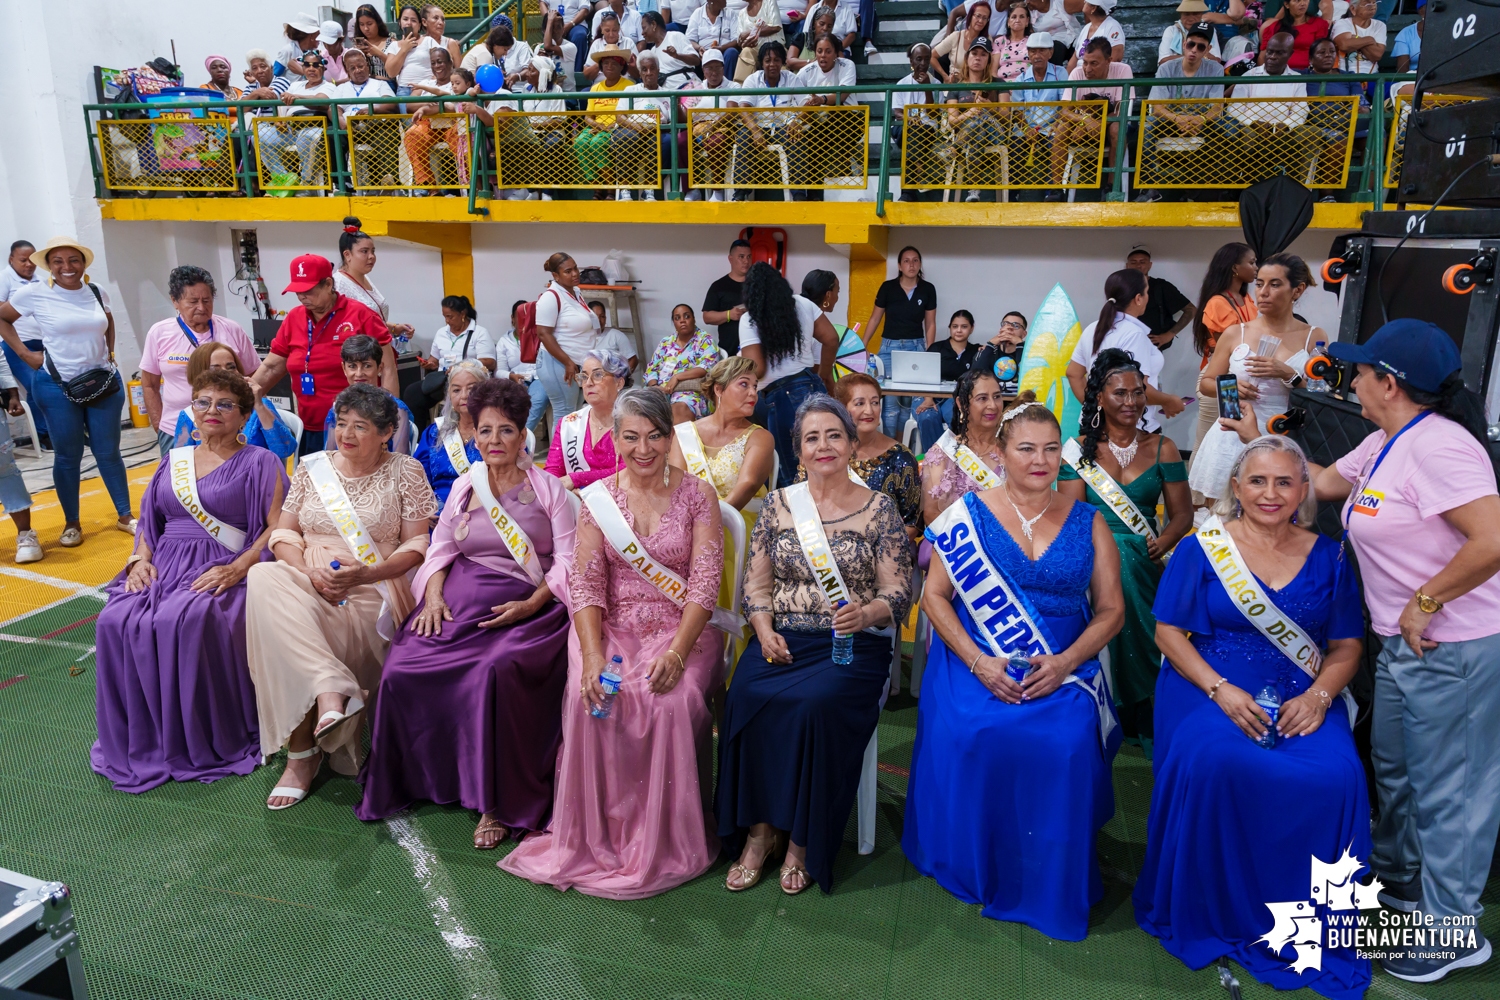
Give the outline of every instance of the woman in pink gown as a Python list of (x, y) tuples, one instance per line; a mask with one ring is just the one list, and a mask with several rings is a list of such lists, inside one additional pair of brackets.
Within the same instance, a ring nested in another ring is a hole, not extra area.
[[(711, 698), (722, 683), (725, 637), (717, 628), (707, 627), (716, 602), (723, 561), (720, 509), (712, 485), (665, 464), (673, 436), (670, 403), (655, 389), (623, 393), (614, 410), (614, 435), (625, 469), (585, 490), (577, 529), (574, 567), (569, 579), (569, 606), (573, 617), (552, 822), (549, 831), (528, 837), (499, 866), (537, 883), (615, 899), (641, 899), (670, 889), (703, 874), (716, 861), (720, 846), (711, 821)], [(685, 582), (685, 602), (678, 604), (645, 578), (611, 544), (594, 512), (610, 504), (651, 563)], [(592, 716), (591, 708), (606, 701), (599, 675), (608, 669), (623, 680), (606, 719)], [(609, 663), (618, 654), (624, 665)]]

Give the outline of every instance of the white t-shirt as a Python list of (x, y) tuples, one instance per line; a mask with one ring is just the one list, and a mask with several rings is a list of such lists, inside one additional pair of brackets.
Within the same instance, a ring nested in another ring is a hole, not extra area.
[[(856, 68), (850, 59), (839, 57), (831, 71), (825, 73), (816, 61), (808, 63), (796, 76), (796, 86), (826, 88), (832, 92), (856, 85)], [(844, 94), (839, 103), (853, 102), (853, 95)]]
[[(762, 386), (779, 379), (807, 369), (815, 369), (820, 361), (820, 347), (813, 334), (815, 322), (823, 315), (822, 310), (810, 300), (800, 295), (794, 295), (794, 303), (800, 327), (800, 344), (798, 349), (791, 354), (773, 363), (768, 362), (765, 376), (761, 381)], [(761, 341), (758, 328), (747, 311), (739, 319), (740, 346), (760, 345)]]
[(731, 106), (737, 103), (733, 94), (718, 96), (698, 96), (699, 92), (718, 95), (725, 91), (733, 91), (739, 89), (740, 85), (726, 76), (717, 88), (709, 88), (705, 82), (700, 80), (683, 89), (682, 93), (689, 95), (680, 97), (682, 107), (687, 108), (718, 109)]
[[(514, 74), (519, 72), (531, 61), (535, 54), (529, 43), (517, 38), (506, 54), (501, 65), (508, 79)], [(482, 41), (470, 50), (461, 60), (460, 67), (471, 72), (484, 65), (493, 65), (495, 61), (492, 52)]]
[(674, 2), (661, 4), (671, 13), (670, 18), (665, 18), (670, 23), (674, 23), (686, 26), (695, 12), (704, 5), (704, 0), (674, 0)]
[(598, 319), (581, 296), (571, 293), (553, 280), (537, 301), (535, 320), (537, 326), (552, 327), (559, 347), (576, 363), (580, 363), (588, 351), (596, 347), (600, 334)]
[[(340, 98), (368, 97), (373, 98), (394, 98), (394, 93), (387, 82), (379, 79), (371, 78), (359, 86), (347, 81), (337, 85), (333, 95)], [(346, 116), (376, 113), (374, 104), (368, 105), (340, 105), (341, 115)]]
[[(305, 79), (300, 79), (286, 90), (286, 94), (302, 98), (333, 98), (337, 96), (337, 85), (327, 80), (314, 87), (309, 87)], [(294, 105), (282, 105), (277, 108), (277, 116), (284, 117), (310, 115), (327, 115), (328, 108), (292, 104)]]
[[(642, 40), (641, 15), (636, 8), (627, 5), (621, 14), (617, 15), (620, 26), (621, 47), (632, 49)], [(590, 29), (591, 36), (599, 36), (600, 24), (606, 12), (612, 12), (612, 8), (607, 5), (595, 13)]]
[(20, 287), (12, 295), (9, 304), (22, 315), (35, 317), (43, 349), (65, 382), (88, 370), (110, 365), (106, 336), (110, 298), (102, 287), (97, 286), (103, 301), (103, 310), (87, 285), (72, 291), (41, 281)]
[(1126, 41), (1125, 31), (1120, 23), (1111, 16), (1107, 16), (1096, 28), (1092, 23), (1085, 23), (1072, 44), (1080, 58), (1088, 43), (1095, 37), (1102, 37), (1109, 41), (1112, 46), (1124, 46)]
[[(1233, 86), (1231, 96), (1235, 98), (1293, 98), (1285, 103), (1230, 103), (1229, 115), (1242, 123), (1265, 122), (1292, 127), (1303, 125), (1307, 118), (1306, 87), (1297, 71), (1288, 68), (1279, 76), (1272, 76), (1263, 65), (1254, 67), (1243, 74)], [(1271, 80), (1287, 82), (1261, 82)]]
[(688, 64), (665, 52), (665, 48), (672, 48), (679, 53), (693, 53), (693, 48), (685, 33), (676, 31), (668, 31), (657, 46), (644, 50), (637, 54), (637, 59), (649, 52), (656, 57), (661, 74), (665, 78), (670, 74), (683, 75), (682, 71), (688, 70)]
[(620, 330), (612, 327), (602, 332), (595, 349), (608, 350), (614, 352), (627, 361), (638, 356), (636, 349), (627, 336)]
[[(898, 92), (891, 95), (893, 123), (908, 121), (906, 109), (911, 105), (933, 105), (933, 114), (927, 118), (928, 124), (936, 125), (938, 121), (937, 117), (936, 103), (940, 96), (933, 92)], [(897, 82), (897, 86), (918, 84), (914, 74), (909, 73)], [(929, 83), (938, 82), (935, 78), (929, 77)]]
[[(1118, 313), (1115, 322), (1103, 339), (1098, 352), (1092, 349), (1097, 320), (1083, 330), (1070, 361), (1078, 363), (1087, 371), (1091, 369), (1096, 356), (1105, 349), (1115, 348), (1129, 352), (1140, 365), (1142, 372), (1153, 388), (1160, 389), (1159, 379), (1164, 365), (1163, 353), (1149, 340), (1150, 330), (1140, 319), (1124, 313)], [(1144, 426), (1150, 432), (1161, 427), (1161, 411), (1159, 406), (1149, 406), (1144, 415)]]
[[(622, 96), (617, 105), (617, 111), (657, 111), (660, 115), (658, 122), (664, 126), (669, 122), (672, 104), (675, 99), (675, 91), (658, 86), (655, 90), (648, 89), (642, 82), (630, 86), (621, 92)], [(650, 121), (650, 115), (632, 116), (643, 124)]]
[[(29, 280), (23, 278), (7, 263), (0, 271), (0, 302), (8, 302), (18, 290), (31, 284), (39, 283), (40, 279), (35, 276)], [(40, 335), (36, 321), (30, 317), (20, 317), (13, 325), (22, 341), (38, 339)]]
[(440, 42), (429, 35), (423, 35), (414, 48), (409, 51), (396, 79), (397, 85), (410, 87), (413, 83), (420, 82), (433, 76), (430, 61), (432, 48), (445, 47), (448, 40), (446, 37)]
[[(709, 19), (706, 5), (694, 10), (688, 23), (686, 34), (690, 42), (700, 47), (724, 50), (749, 30), (749, 24), (742, 9), (734, 10), (726, 7), (714, 21)], [(733, 76), (733, 67), (725, 67), (729, 75)]]
[(1077, 16), (1066, 12), (1064, 0), (1050, 0), (1049, 10), (1042, 12), (1031, 11), (1033, 31), (1046, 31), (1050, 33), (1055, 42), (1059, 42), (1069, 47), (1081, 27)]
[[(429, 355), (439, 361), (439, 370), (446, 370), (461, 360), (467, 359), (496, 358), (496, 345), (486, 330), (471, 320), (464, 332), (456, 334), (445, 323), (434, 333)], [(472, 340), (465, 344), (472, 330)]]
[[(1375, 38), (1383, 45), (1387, 44), (1387, 25), (1379, 20), (1372, 19), (1367, 27), (1359, 27), (1351, 17), (1336, 21), (1331, 30), (1331, 37), (1335, 39), (1350, 33), (1357, 38)], [(1340, 67), (1350, 73), (1375, 73), (1378, 69), (1378, 60), (1372, 60), (1360, 53), (1340, 53)]]

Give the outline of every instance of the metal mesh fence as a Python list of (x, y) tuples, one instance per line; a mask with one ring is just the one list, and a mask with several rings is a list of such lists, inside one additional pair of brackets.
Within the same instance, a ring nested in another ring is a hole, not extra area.
[[(1385, 173), (1383, 183), (1386, 188), (1395, 188), (1399, 181), (1404, 158), (1404, 148), (1408, 123), (1412, 108), (1411, 96), (1398, 94), (1392, 100), (1392, 115), (1387, 144)], [(1423, 110), (1454, 105), (1480, 99), (1472, 96), (1423, 94), (1422, 106)]]
[(907, 106), (902, 125), (902, 187), (907, 188), (952, 189), (1004, 189), (1083, 188), (1100, 186), (1106, 146), (1116, 138), (1117, 126), (1105, 121), (1109, 103), (1103, 100), (1043, 102), (997, 102)]
[(409, 115), (354, 115), (347, 118), (349, 162), (353, 185), (357, 193), (395, 190), (460, 190), (468, 187), (471, 149), (471, 126), (467, 114), (428, 114), (414, 123)]
[(236, 190), (236, 141), (232, 135), (233, 120), (224, 118), (186, 118), (99, 122), (97, 135), (105, 186), (114, 189), (149, 191), (213, 192)]
[(1241, 188), (1283, 173), (1313, 189), (1342, 189), (1347, 183), (1358, 105), (1357, 97), (1319, 97), (1303, 99), (1261, 98), (1202, 99), (1144, 102), (1136, 156), (1138, 168), (1135, 185), (1150, 188)]
[(428, 0), (433, 5), (439, 7), (444, 15), (448, 17), (475, 17), (475, 5), (473, 0)]
[(328, 119), (322, 116), (300, 115), (286, 118), (256, 117), (247, 120), (254, 137), (259, 184), (268, 194), (300, 190), (327, 190), (330, 186), (329, 157), (326, 134)]
[(869, 107), (862, 104), (822, 108), (742, 109), (688, 109), (687, 162), (691, 187), (715, 189), (865, 189), (868, 175)]
[[(657, 188), (660, 183), (663, 141), (659, 130), (660, 114), (655, 109), (624, 112), (499, 112), (495, 113), (496, 186), (502, 188)], [(585, 120), (592, 115), (594, 125)]]

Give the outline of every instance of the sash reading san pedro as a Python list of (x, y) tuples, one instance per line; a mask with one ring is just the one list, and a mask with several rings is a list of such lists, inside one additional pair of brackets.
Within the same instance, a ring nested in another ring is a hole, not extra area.
[(1002, 483), (998, 476), (967, 446), (960, 443), (951, 430), (945, 430), (943, 434), (933, 446), (942, 452), (983, 489), (998, 488)]
[(570, 475), (578, 472), (587, 471), (591, 468), (584, 454), (584, 438), (588, 424), (591, 407), (587, 406), (566, 416), (560, 420), (559, 431), (562, 457), (566, 473)]
[(534, 584), (539, 585), (545, 577), (534, 545), (524, 531), (499, 502), (490, 487), (488, 467), (484, 465), (474, 465), (469, 468), (467, 475), (474, 493), (514, 559), (526, 572)]
[(458, 475), (464, 475), (469, 472), (470, 466), (465, 447), (457, 427), (443, 437), (443, 445), (451, 464)]
[(1062, 448), (1062, 457), (1093, 490), (1128, 528), (1144, 538), (1153, 539), (1157, 537), (1152, 521), (1145, 516), (1113, 478), (1096, 463), (1083, 463), (1082, 450), (1076, 439), (1069, 439)]
[[(1321, 671), (1322, 655), (1318, 646), (1290, 616), (1281, 611), (1261, 589), (1260, 583), (1247, 568), (1233, 539), (1218, 516), (1213, 514), (1198, 530), (1197, 538), (1218, 578), (1242, 615), (1281, 652), (1310, 678), (1316, 679)], [(1357, 716), (1357, 705), (1346, 687), (1341, 693), (1352, 725)]]
[(243, 550), (246, 542), (246, 533), (238, 528), (220, 521), (205, 509), (199, 495), (194, 462), (195, 447), (180, 447), (169, 450), (169, 460), (172, 490), (181, 505), (204, 529), (207, 533), (231, 552), (238, 553)]
[[(329, 453), (320, 451), (306, 456), (302, 459), (322, 503), (341, 536), (359, 561), (372, 568), (384, 560), (373, 538), (361, 521), (335, 470)], [(382, 599), (382, 607), (377, 625), (377, 633), (389, 641), (395, 634), (395, 623), (391, 621), (389, 596), (385, 581), (374, 584)]]
[[(966, 494), (947, 508), (927, 530), (927, 536), (947, 571), (954, 589), (968, 610), (984, 647), (995, 657), (1003, 659), (1015, 651), (1028, 656), (1055, 654), (1059, 646), (1041, 616), (1036, 614), (1021, 589), (1006, 576), (1003, 567), (990, 560), (982, 544), (968, 504), (981, 502), (975, 494)], [(1063, 682), (1077, 685), (1089, 694), (1097, 710), (1101, 746), (1108, 746), (1109, 737), (1118, 726), (1107, 681), (1101, 668), (1088, 677), (1071, 674)]]
[[(581, 491), (580, 496), (594, 518), (609, 545), (647, 582), (680, 608), (687, 604), (687, 583), (668, 568), (657, 563), (631, 529), (623, 514), (601, 479)], [(739, 614), (716, 606), (711, 613), (710, 625), (732, 635), (738, 636), (743, 634), (744, 620)]]

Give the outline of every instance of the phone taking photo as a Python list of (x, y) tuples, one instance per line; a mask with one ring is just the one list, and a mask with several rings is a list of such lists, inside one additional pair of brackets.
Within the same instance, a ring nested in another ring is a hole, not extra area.
[(1219, 417), (1223, 419), (1238, 420), (1243, 417), (1238, 392), (1238, 378), (1232, 374), (1224, 374), (1216, 378)]

